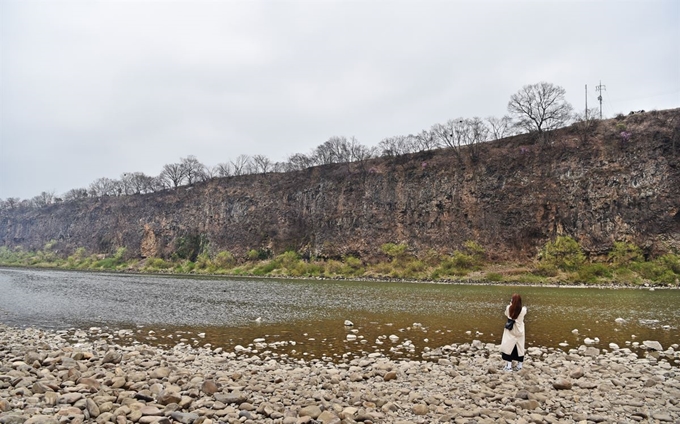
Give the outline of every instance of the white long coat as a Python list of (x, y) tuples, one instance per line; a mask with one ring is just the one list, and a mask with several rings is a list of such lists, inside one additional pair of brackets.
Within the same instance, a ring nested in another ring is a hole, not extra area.
[[(524, 318), (527, 312), (527, 308), (523, 307), (519, 315), (516, 320), (512, 330), (508, 330), (504, 328), (501, 344), (501, 352), (511, 356), (514, 346), (517, 346), (517, 350), (518, 356), (524, 356), (525, 352), (525, 331)], [(509, 310), (510, 306), (509, 304), (506, 308), (505, 313), (506, 317), (510, 318)]]

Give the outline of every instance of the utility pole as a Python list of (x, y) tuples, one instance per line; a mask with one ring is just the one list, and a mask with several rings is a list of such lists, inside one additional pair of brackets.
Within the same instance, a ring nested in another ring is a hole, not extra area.
[(587, 123), (588, 117), (588, 111), (587, 100), (588, 96), (587, 91), (587, 83), (585, 86), (585, 119)]
[(602, 119), (602, 90), (605, 90), (606, 92), (606, 86), (602, 85), (600, 79), (600, 85), (596, 86), (596, 91), (599, 91), (600, 93), (598, 97), (598, 98), (600, 105), (600, 119)]

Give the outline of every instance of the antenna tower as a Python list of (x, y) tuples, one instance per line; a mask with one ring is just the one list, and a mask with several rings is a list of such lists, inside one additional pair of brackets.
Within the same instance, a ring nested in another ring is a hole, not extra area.
[(600, 84), (596, 86), (595, 90), (600, 92), (598, 98), (600, 105), (600, 119), (602, 119), (602, 91), (605, 90), (606, 92), (606, 86), (602, 85), (600, 79)]

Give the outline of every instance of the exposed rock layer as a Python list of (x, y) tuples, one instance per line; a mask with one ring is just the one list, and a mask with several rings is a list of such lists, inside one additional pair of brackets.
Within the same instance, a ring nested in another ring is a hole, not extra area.
[[(63, 254), (83, 246), (91, 253), (109, 253), (124, 246), (132, 256), (168, 256), (183, 243), (201, 244), (215, 251), (228, 250), (238, 255), (255, 248), (279, 252), (292, 248), (311, 255), (339, 256), (344, 254), (375, 255), (384, 242), (405, 242), (418, 254), (432, 248), (444, 254), (460, 247), (465, 240), (476, 240), (495, 257), (507, 259), (533, 257), (541, 246), (554, 235), (565, 234), (575, 237), (589, 253), (602, 254), (618, 239), (634, 242), (651, 252), (680, 247), (680, 164), (679, 110), (629, 116), (623, 120), (604, 121), (585, 143), (574, 127), (555, 132), (552, 143), (537, 142), (527, 135), (484, 144), (479, 159), (473, 162), (464, 150), (461, 158), (447, 149), (361, 163), (329, 165), (285, 174), (254, 175), (215, 179), (208, 182), (152, 194), (97, 198), (52, 205), (41, 209), (15, 209), (0, 212), (0, 245), (37, 250), (53, 239)], [(619, 132), (623, 128), (633, 136), (624, 141)]]

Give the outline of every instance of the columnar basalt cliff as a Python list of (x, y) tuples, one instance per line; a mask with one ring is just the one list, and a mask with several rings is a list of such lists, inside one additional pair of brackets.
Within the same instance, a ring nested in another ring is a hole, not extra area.
[(51, 205), (40, 209), (20, 208), (0, 211), (0, 246), (39, 249), (53, 239), (63, 254), (84, 246), (89, 253), (110, 253), (123, 246), (131, 256), (168, 257), (182, 240), (195, 239), (212, 252), (227, 250), (240, 256), (250, 249), (263, 249), (277, 253), (291, 248), (310, 255), (333, 257), (348, 254), (369, 257), (378, 253), (383, 242), (404, 242), (417, 254), (433, 249), (443, 253), (459, 248), (467, 240), (477, 240), (495, 259), (518, 259), (534, 257), (543, 243), (559, 234), (574, 236), (590, 254), (602, 254), (618, 239), (634, 242), (651, 253), (680, 248), (680, 109), (631, 115), (623, 119), (604, 121), (584, 139), (576, 126), (555, 131), (550, 142), (523, 135), (482, 145), (478, 160), (473, 160), (464, 148), (460, 157), (447, 149), (358, 163), (329, 165), (290, 173), (221, 178), (194, 185), (146, 195), (93, 198)]

